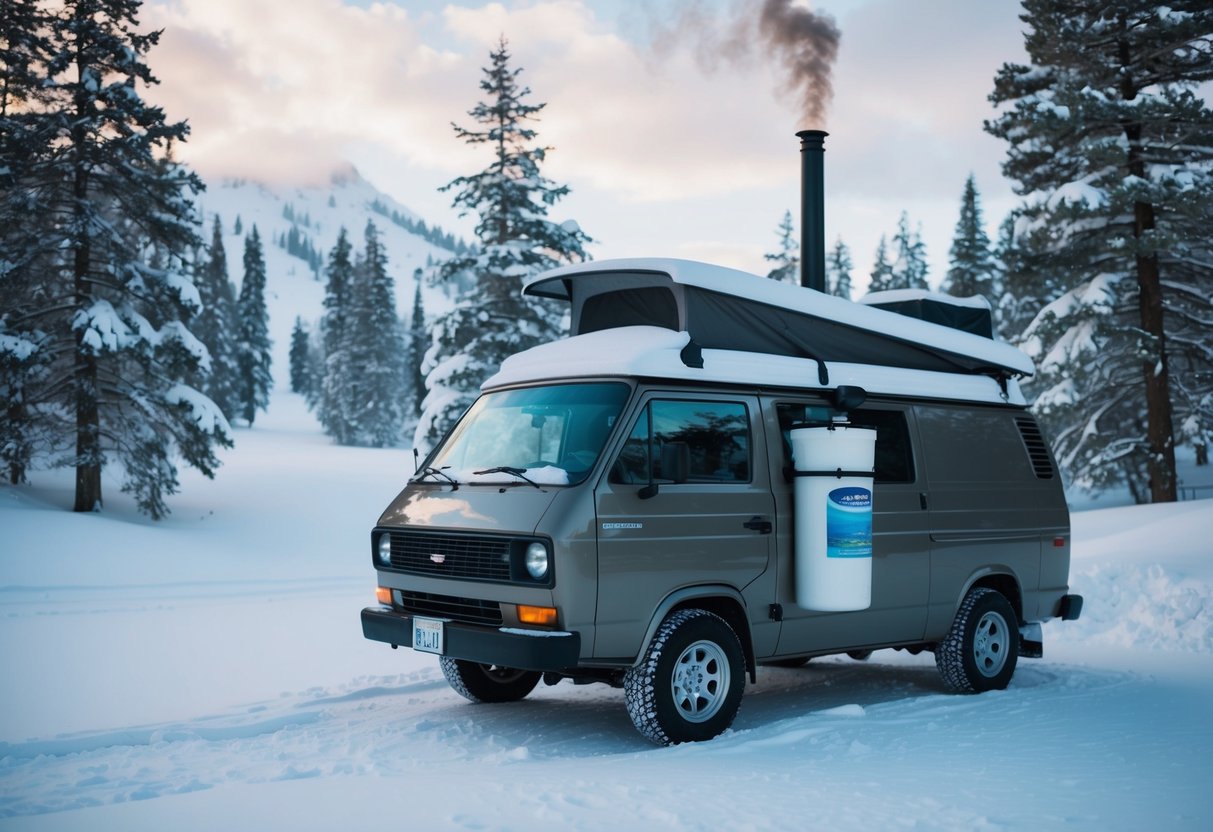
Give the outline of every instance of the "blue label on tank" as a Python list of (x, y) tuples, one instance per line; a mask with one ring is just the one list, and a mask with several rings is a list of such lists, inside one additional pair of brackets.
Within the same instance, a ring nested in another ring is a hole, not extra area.
[(826, 554), (828, 558), (859, 558), (872, 556), (872, 496), (870, 490), (862, 487), (845, 487), (832, 490), (828, 495), (826, 526)]

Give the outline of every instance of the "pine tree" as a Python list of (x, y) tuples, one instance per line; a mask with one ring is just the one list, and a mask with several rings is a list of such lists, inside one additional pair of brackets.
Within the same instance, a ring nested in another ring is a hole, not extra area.
[(1213, 344), (1208, 337), (1208, 322), (1213, 319), (1213, 260), (1208, 231), (1213, 225), (1213, 115), (1194, 88), (1213, 79), (1213, 7), (1200, 0), (1182, 0), (1164, 6), (1131, 0), (1117, 2), (1025, 0), (1026, 47), (1033, 66), (1006, 64), (998, 72), (991, 100), (1004, 111), (985, 128), (1010, 144), (1003, 170), (1024, 196), (1017, 245), (1049, 274), (1037, 284), (1043, 308), (1023, 336), (1023, 344), (1039, 362), (1035, 407), (1052, 436), (1060, 462), (1074, 484), (1097, 489), (1121, 482), (1155, 502), (1176, 499), (1175, 442), (1205, 443), (1213, 432)]
[(903, 212), (899, 220), (898, 229), (892, 240), (897, 254), (891, 268), (890, 289), (928, 289), (925, 245), (922, 241), (920, 231), (910, 231), (907, 212)]
[(236, 348), (238, 370), (237, 393), (238, 409), (243, 419), (252, 427), (257, 410), (266, 410), (272, 383), (270, 350), (272, 345), (268, 335), (268, 312), (265, 299), (266, 272), (262, 242), (257, 228), (255, 224), (245, 239), (243, 262), (244, 272), (238, 302), (238, 326), (239, 338)]
[[(0, 189), (0, 236), (5, 300), (0, 341), (9, 357), (0, 362), (7, 390), (19, 392), (24, 415), (17, 420), (17, 440), (28, 439), (33, 420), (43, 453), (60, 455), (76, 468), (75, 510), (90, 511), (102, 507), (102, 467), (114, 458), (124, 471), (123, 490), (133, 494), (141, 510), (158, 519), (168, 511), (164, 498), (177, 490), (176, 456), (210, 476), (217, 465), (214, 446), (230, 444), (229, 427), (215, 404), (187, 383), (205, 361), (206, 351), (184, 322), (200, 302), (186, 262), (198, 242), (191, 196), (203, 187), (197, 177), (172, 160), (172, 145), (188, 135), (185, 123), (167, 123), (161, 109), (143, 103), (137, 86), (157, 83), (144, 60), (160, 33), (139, 34), (135, 0), (68, 0), (55, 6), (6, 1), (3, 16), (5, 58), (2, 137), (4, 187)], [(0, 431), (6, 445), (13, 431), (6, 413)], [(10, 462), (28, 463), (29, 457), (19, 447)], [(24, 48), (29, 61), (13, 60), (14, 48)], [(36, 30), (15, 38), (13, 34), (32, 24)], [(39, 79), (34, 90), (24, 86), (31, 75)]]
[(960, 213), (950, 252), (950, 268), (941, 286), (941, 291), (959, 297), (981, 295), (992, 303), (997, 299), (992, 291), (996, 269), (990, 246), (990, 240), (984, 229), (978, 195), (973, 174), (966, 181), (962, 196)]
[(34, 262), (41, 256), (41, 228), (28, 220), (37, 203), (28, 168), (43, 146), (50, 141), (49, 120), (37, 118), (37, 111), (45, 102), (42, 68), (49, 60), (52, 46), (45, 34), (47, 16), (34, 0), (16, 0), (6, 5), (0, 20), (0, 403), (0, 460), (11, 483), (23, 484), (35, 454), (53, 439), (38, 412), (37, 392), (50, 372), (50, 338), (34, 324), (27, 307), (34, 296), (35, 276), (42, 267)]
[(828, 255), (826, 264), (829, 294), (849, 300), (852, 298), (852, 279), (851, 274), (853, 266), (852, 259), (849, 248), (845, 245), (841, 238), (838, 238), (835, 245)]
[(882, 234), (875, 255), (875, 260), (870, 276), (868, 293), (886, 291), (893, 289), (893, 274), (892, 265), (888, 259), (888, 245), (886, 236)]
[(322, 336), (323, 372), (316, 395), (317, 414), (324, 430), (340, 444), (351, 444), (353, 440), (352, 416), (348, 411), (348, 404), (353, 398), (351, 387), (356, 370), (352, 363), (347, 337), (351, 312), (354, 271), (352, 252), (345, 227), (339, 230), (337, 242), (330, 253), (326, 273), (325, 313), (321, 327)]
[(470, 284), (471, 289), (462, 291), (455, 309), (435, 323), (426, 362), (428, 392), (416, 432), (414, 446), (431, 446), (474, 399), (481, 382), (498, 368), (505, 356), (558, 336), (563, 328), (563, 311), (520, 295), (524, 278), (551, 267), (586, 259), (584, 244), (590, 240), (573, 221), (558, 224), (547, 219), (548, 209), (568, 194), (568, 186), (559, 186), (540, 174), (540, 166), (550, 148), (534, 144), (537, 133), (526, 124), (535, 121), (545, 105), (524, 103), (531, 91), (517, 82), (521, 69), (512, 69), (504, 37), (493, 50), (480, 86), (488, 98), (468, 111), (481, 130), (470, 130), (453, 124), (457, 137), (472, 145), (487, 145), (493, 152), (492, 162), (483, 172), (454, 179), (444, 190), (457, 189), (453, 204), (463, 213), (476, 212), (478, 247), (474, 253), (446, 261), (439, 270), (441, 280)]
[(1053, 284), (1051, 265), (1024, 249), (1016, 230), (1020, 212), (1013, 210), (1000, 225), (995, 251), (996, 268), (993, 293), (997, 300), (994, 312), (999, 334), (1008, 341), (1017, 342), (1021, 335), (1047, 302), (1048, 298), (1056, 297), (1058, 293), (1049, 287)]
[(421, 290), (423, 277), (423, 270), (419, 268), (414, 271), (415, 288), (409, 335), (408, 381), (413, 394), (412, 418), (416, 419), (420, 418), (425, 394), (425, 378), (422, 368), (429, 339)]
[(216, 215), (213, 223), (211, 244), (195, 273), (201, 309), (191, 322), (191, 330), (207, 348), (210, 356), (209, 370), (202, 374), (199, 388), (218, 405), (229, 420), (237, 416), (237, 382), (239, 371), (236, 356), (236, 304), (234, 287), (229, 279), (220, 218)]
[(400, 441), (407, 398), (401, 389), (405, 352), (395, 308), (394, 282), (387, 270), (387, 259), (375, 225), (369, 221), (365, 231), (365, 250), (355, 270), (345, 338), (351, 366), (357, 371), (348, 389), (352, 398), (344, 405), (351, 422), (351, 444), (376, 447), (392, 446)]
[(786, 211), (777, 231), (779, 239), (778, 250), (774, 253), (764, 254), (764, 259), (775, 264), (773, 268), (769, 271), (767, 277), (780, 282), (786, 282), (799, 285), (799, 247), (794, 235), (793, 221), (791, 211)]
[(296, 316), (295, 322), (292, 332), (291, 343), (289, 355), (290, 367), (290, 383), (292, 392), (302, 395), (309, 400), (312, 394), (313, 380), (311, 374), (311, 349), (309, 335), (300, 316)]

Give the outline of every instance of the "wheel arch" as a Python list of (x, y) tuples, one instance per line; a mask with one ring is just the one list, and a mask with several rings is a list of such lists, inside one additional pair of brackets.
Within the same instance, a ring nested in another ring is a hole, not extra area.
[(726, 585), (706, 585), (679, 589), (667, 596), (657, 608), (646, 631), (633, 666), (637, 666), (641, 663), (661, 624), (672, 613), (683, 609), (700, 608), (717, 615), (729, 625), (737, 636), (742, 648), (746, 669), (752, 683), (756, 683), (756, 659), (744, 600), (739, 591)]
[(959, 605), (973, 588), (987, 588), (998, 592), (1006, 598), (1014, 611), (1017, 618), (1016, 624), (1021, 626), (1024, 622), (1023, 595), (1019, 580), (1010, 569), (998, 570), (993, 567), (973, 576), (963, 589), (957, 602), (957, 610)]

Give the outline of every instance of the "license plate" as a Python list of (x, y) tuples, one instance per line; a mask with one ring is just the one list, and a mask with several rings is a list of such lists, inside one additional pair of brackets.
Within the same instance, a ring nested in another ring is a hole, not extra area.
[(412, 626), (413, 642), (413, 649), (442, 655), (444, 646), (444, 621), (414, 617)]

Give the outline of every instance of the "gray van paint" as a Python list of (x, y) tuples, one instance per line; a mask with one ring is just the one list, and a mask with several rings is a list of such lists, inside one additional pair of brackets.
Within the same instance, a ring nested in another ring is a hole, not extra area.
[[(551, 589), (416, 576), (380, 569), (380, 585), (497, 601), (555, 606), (560, 611), (559, 627), (581, 633), (581, 659), (593, 667), (627, 667), (639, 661), (665, 613), (687, 598), (720, 597), (741, 606), (749, 632), (740, 634), (758, 660), (888, 646), (929, 644), (943, 638), (968, 588), (997, 578), (1016, 587), (1012, 599), (1023, 623), (1056, 617), (1061, 597), (1067, 593), (1069, 525), (1059, 479), (1036, 478), (1013, 419), (1026, 415), (1021, 408), (875, 400), (864, 407), (904, 413), (913, 446), (914, 482), (875, 484), (873, 605), (861, 612), (823, 613), (799, 609), (794, 602), (792, 488), (782, 474), (786, 462), (775, 409), (779, 402), (823, 403), (823, 398), (799, 394), (640, 383), (591, 477), (579, 486), (534, 488), (418, 483), (408, 485), (381, 516), (378, 525), (541, 535), (554, 541), (555, 586)], [(653, 398), (744, 402), (750, 419), (752, 459), (749, 484), (663, 484), (655, 498), (640, 500), (638, 486), (610, 483), (609, 468), (643, 407)], [(773, 533), (763, 534), (743, 527), (752, 516), (770, 519)], [(771, 617), (772, 604), (782, 609), (781, 621)]]

